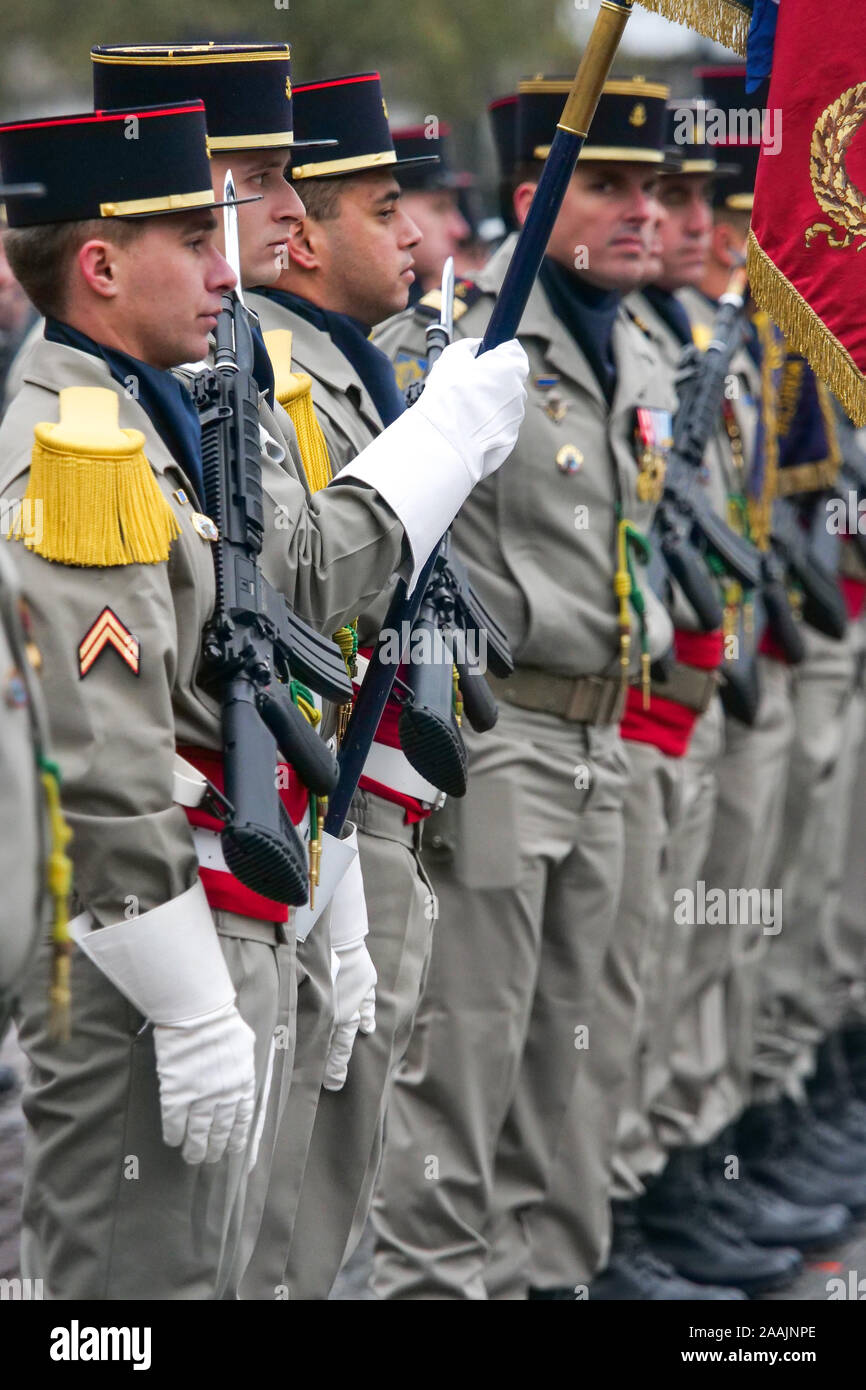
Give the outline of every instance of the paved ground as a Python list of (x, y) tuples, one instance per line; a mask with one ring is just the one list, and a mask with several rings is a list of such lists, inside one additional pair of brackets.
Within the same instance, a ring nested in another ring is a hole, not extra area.
[[(24, 1129), (19, 1092), (0, 1094), (0, 1278), (14, 1277), (18, 1271), (18, 1235)], [(802, 1275), (795, 1286), (779, 1294), (767, 1296), (767, 1301), (824, 1301), (828, 1296), (827, 1283), (830, 1278), (843, 1278), (848, 1283), (850, 1272), (855, 1270), (856, 1280), (863, 1279), (863, 1297), (866, 1298), (866, 1224), (839, 1250), (808, 1262)], [(369, 1270), (371, 1243), (368, 1235), (341, 1277), (332, 1295), (333, 1300), (354, 1301), (372, 1298), (366, 1287)], [(0, 1063), (11, 1064), (23, 1075), (23, 1059), (13, 1035), (9, 1035), (0, 1049)]]

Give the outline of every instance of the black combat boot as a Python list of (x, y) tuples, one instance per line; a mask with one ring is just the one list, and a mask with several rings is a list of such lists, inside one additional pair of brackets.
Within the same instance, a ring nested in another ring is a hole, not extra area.
[(612, 1205), (613, 1225), (611, 1250), (607, 1266), (595, 1279), (589, 1289), (590, 1300), (617, 1301), (718, 1301), (745, 1300), (748, 1296), (739, 1289), (708, 1284), (697, 1284), (679, 1276), (673, 1266), (654, 1255), (638, 1220), (635, 1201), (614, 1201)]
[(840, 1036), (850, 1080), (857, 1098), (866, 1103), (866, 1025), (847, 1026), (841, 1031)]
[(849, 1210), (841, 1204), (822, 1206), (799, 1206), (757, 1182), (742, 1163), (730, 1176), (726, 1171), (729, 1157), (739, 1158), (735, 1126), (731, 1126), (708, 1151), (705, 1167), (705, 1175), (714, 1209), (756, 1244), (770, 1247), (791, 1245), (802, 1251), (826, 1250), (837, 1244), (847, 1235), (853, 1224)]
[(739, 1288), (750, 1294), (783, 1288), (794, 1281), (802, 1269), (802, 1256), (792, 1247), (767, 1248), (756, 1244), (715, 1210), (703, 1171), (705, 1154), (703, 1149), (681, 1149), (673, 1153), (664, 1172), (640, 1201), (640, 1219), (653, 1251), (674, 1266), (678, 1273), (697, 1283), (715, 1283)]
[(810, 1103), (817, 1116), (856, 1143), (866, 1146), (866, 1102), (857, 1096), (841, 1034), (835, 1033), (824, 1039), (817, 1051), (815, 1075), (807, 1083)]
[(866, 1176), (853, 1176), (833, 1170), (827, 1162), (809, 1155), (801, 1146), (794, 1122), (799, 1109), (786, 1102), (772, 1102), (750, 1106), (738, 1124), (738, 1149), (749, 1175), (774, 1192), (801, 1206), (824, 1206), (841, 1203), (857, 1217), (866, 1215)]

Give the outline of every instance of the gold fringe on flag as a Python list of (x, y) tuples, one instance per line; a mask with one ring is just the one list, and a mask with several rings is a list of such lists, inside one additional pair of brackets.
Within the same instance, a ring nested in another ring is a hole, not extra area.
[(866, 376), (859, 370), (849, 352), (827, 327), (799, 292), (762, 248), (754, 233), (750, 230), (747, 257), (748, 278), (752, 294), (756, 302), (780, 328), (793, 350), (805, 356), (818, 377), (830, 388), (856, 426), (866, 425)]
[(746, 43), (752, 16), (751, 9), (732, 0), (639, 0), (644, 8), (657, 13), (670, 20), (684, 25), (698, 33), (719, 43), (732, 50), (742, 57), (746, 57)]

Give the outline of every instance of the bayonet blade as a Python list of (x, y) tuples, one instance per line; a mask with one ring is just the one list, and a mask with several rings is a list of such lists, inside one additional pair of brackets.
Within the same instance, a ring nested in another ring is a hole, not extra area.
[(236, 276), (237, 282), (235, 293), (240, 303), (245, 306), (241, 274), (237, 204), (237, 195), (231, 169), (225, 175), (223, 195), (226, 203), (223, 209), (225, 249), (225, 258)]
[(453, 319), (455, 276), (453, 257), (448, 257), (443, 268), (441, 290), (440, 324), (447, 334), (449, 344), (453, 340)]

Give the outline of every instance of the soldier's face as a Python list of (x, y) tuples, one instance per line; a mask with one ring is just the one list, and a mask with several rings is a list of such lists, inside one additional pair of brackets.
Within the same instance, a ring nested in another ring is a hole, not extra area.
[(114, 344), (140, 360), (163, 369), (207, 356), (208, 336), (215, 327), (223, 292), (233, 287), (236, 279), (215, 244), (217, 218), (211, 211), (156, 218), (127, 248), (111, 247), (110, 277), (115, 290), (110, 296)]
[(662, 266), (655, 282), (665, 289), (674, 291), (688, 285), (699, 285), (704, 275), (711, 246), (713, 218), (710, 196), (710, 181), (707, 175), (664, 176), (660, 181), (658, 197), (666, 215), (660, 228)]
[(470, 235), (470, 228), (460, 212), (455, 193), (446, 189), (437, 191), (404, 191), (401, 201), (401, 207), (421, 231), (421, 240), (415, 250), (415, 272), (425, 288), (440, 284), (443, 266), (448, 257), (456, 255), (462, 241)]
[[(211, 166), (215, 197), (222, 199), (226, 172), (231, 168), (238, 197), (255, 197), (260, 200), (237, 207), (242, 282), (244, 287), (273, 284), (286, 262), (286, 246), (292, 227), (304, 214), (303, 203), (292, 185), (285, 178), (289, 149), (229, 153), (212, 157)], [(224, 252), (221, 220), (218, 234), (220, 249)]]
[(401, 191), (392, 174), (373, 171), (348, 180), (340, 195), (337, 215), (320, 222), (307, 218), (302, 234), (306, 244), (306, 264), (315, 270), (317, 303), (330, 310), (348, 314), (371, 326), (406, 307), (410, 287), (415, 278), (413, 251), (422, 236), (419, 229), (403, 208)]
[[(577, 168), (570, 182), (547, 249), (551, 257), (601, 288), (628, 291), (644, 281), (647, 247), (647, 229), (653, 217), (653, 200), (659, 176), (644, 164), (588, 162)], [(516, 200), (516, 209), (521, 221), (525, 219), (528, 203), (524, 211)]]
[(652, 212), (652, 218), (645, 229), (644, 234), (646, 249), (643, 278), (644, 282), (648, 284), (656, 283), (663, 268), (662, 253), (663, 255), (662, 227), (665, 217), (665, 211), (657, 197), (651, 200)]

